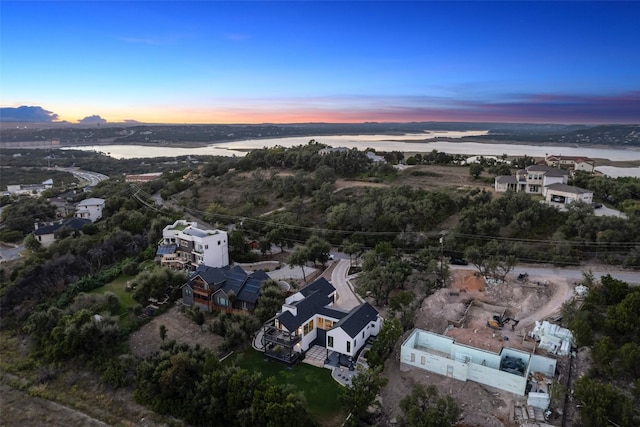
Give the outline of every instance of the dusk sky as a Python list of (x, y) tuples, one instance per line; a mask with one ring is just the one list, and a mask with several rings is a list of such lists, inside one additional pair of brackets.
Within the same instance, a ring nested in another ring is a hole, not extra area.
[(52, 113), (49, 118), (74, 122), (93, 115), (113, 123), (128, 120), (156, 123), (259, 123), (395, 121), (480, 121), (568, 123), (640, 123), (640, 2), (520, 2), (457, 2), (311, 1), (85, 2), (16, 2), (0, 1), (0, 107), (38, 106)]

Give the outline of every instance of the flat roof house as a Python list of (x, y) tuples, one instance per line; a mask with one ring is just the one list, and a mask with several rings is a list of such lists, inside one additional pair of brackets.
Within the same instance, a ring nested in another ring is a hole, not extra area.
[(332, 307), (337, 295), (334, 286), (324, 278), (319, 278), (295, 294), (287, 298), (279, 313), (264, 324), (262, 344), (266, 356), (292, 365), (302, 358), (305, 352), (314, 345), (318, 345), (326, 349), (327, 359), (333, 354), (354, 358), (370, 337), (378, 335), (382, 324), (382, 319), (376, 309), (367, 302), (348, 311)]
[(228, 242), (227, 232), (220, 230), (199, 229), (197, 223), (184, 220), (179, 220), (163, 229), (163, 238), (155, 254), (160, 257), (160, 264), (175, 269), (194, 271), (200, 264), (212, 267), (223, 267), (229, 265)]
[(461, 381), (473, 381), (522, 396), (529, 394), (528, 405), (546, 409), (549, 402), (549, 388), (556, 372), (556, 360), (521, 350), (504, 347), (498, 353), (457, 343), (453, 338), (418, 329), (415, 329), (402, 345), (400, 359), (402, 370), (407, 371), (415, 368), (432, 372)]

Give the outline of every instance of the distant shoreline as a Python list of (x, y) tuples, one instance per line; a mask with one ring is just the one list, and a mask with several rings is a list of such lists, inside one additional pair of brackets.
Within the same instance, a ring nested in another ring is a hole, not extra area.
[[(213, 142), (187, 141), (161, 142), (143, 141), (117, 142), (113, 139), (108, 139), (86, 142), (74, 142), (54, 143), (47, 141), (0, 142), (0, 148), (9, 149), (51, 149), (80, 147), (113, 145), (159, 147), (170, 148), (190, 148), (194, 149), (236, 142), (241, 142), (251, 140), (269, 140), (274, 138), (270, 136), (222, 140)], [(422, 140), (408, 139), (395, 139), (389, 141), (411, 144), (429, 144), (438, 142), (465, 143), (472, 143), (492, 145), (506, 145), (566, 147), (568, 143), (544, 141), (540, 142), (519, 141), (515, 140), (503, 141), (491, 139), (436, 137)], [(640, 146), (630, 146), (626, 144), (571, 144), (576, 148), (605, 149), (609, 148), (617, 150), (640, 150)], [(349, 134), (337, 134), (332, 136), (357, 136)], [(252, 151), (249, 149), (237, 149), (233, 151)], [(309, 135), (309, 139), (314, 139), (314, 135)], [(304, 135), (296, 138), (304, 138)]]

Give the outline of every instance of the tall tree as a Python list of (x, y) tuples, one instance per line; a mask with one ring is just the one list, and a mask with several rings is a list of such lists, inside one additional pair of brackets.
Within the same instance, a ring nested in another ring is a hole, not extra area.
[(454, 399), (449, 396), (440, 397), (436, 388), (434, 385), (430, 385), (426, 388), (420, 384), (416, 384), (413, 388), (412, 392), (400, 401), (399, 406), (403, 413), (398, 419), (400, 426), (413, 427), (449, 427), (455, 425), (461, 413), (460, 409)]
[(351, 414), (350, 425), (359, 425), (359, 421), (366, 416), (369, 407), (375, 403), (378, 394), (388, 381), (382, 374), (382, 366), (375, 369), (365, 369), (358, 365), (358, 373), (354, 376), (351, 384), (340, 397), (340, 402), (345, 409)]
[(290, 255), (288, 259), (288, 263), (293, 266), (300, 266), (302, 270), (303, 275), (303, 279), (306, 283), (306, 273), (304, 267), (309, 259), (309, 253), (307, 248), (303, 247), (296, 247)]

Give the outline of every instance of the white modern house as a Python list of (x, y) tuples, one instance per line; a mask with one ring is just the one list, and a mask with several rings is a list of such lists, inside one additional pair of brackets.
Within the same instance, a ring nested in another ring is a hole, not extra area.
[(542, 405), (547, 404), (549, 396), (548, 389), (556, 372), (556, 360), (521, 350), (504, 347), (498, 353), (456, 343), (453, 338), (418, 329), (415, 329), (402, 345), (400, 358), (401, 368), (406, 371), (416, 368), (432, 372), (462, 381), (473, 381), (522, 396), (527, 393)]
[(335, 288), (325, 278), (320, 278), (286, 299), (280, 311), (263, 325), (263, 336), (262, 343), (265, 356), (293, 365), (315, 344), (326, 348), (327, 359), (334, 353), (352, 358), (356, 356), (370, 337), (377, 336), (382, 325), (382, 319), (376, 309), (367, 302), (347, 311), (332, 306), (338, 296)]
[(163, 229), (163, 238), (158, 248), (156, 255), (160, 257), (161, 265), (177, 269), (193, 271), (200, 265), (205, 265), (211, 267), (224, 267), (229, 265), (228, 238), (226, 231), (216, 229), (210, 230), (198, 228), (198, 223), (184, 220), (178, 220)]
[(88, 219), (92, 222), (94, 222), (101, 218), (105, 204), (105, 200), (100, 198), (91, 198), (80, 201), (76, 206), (75, 218)]

